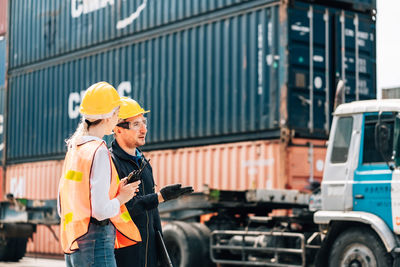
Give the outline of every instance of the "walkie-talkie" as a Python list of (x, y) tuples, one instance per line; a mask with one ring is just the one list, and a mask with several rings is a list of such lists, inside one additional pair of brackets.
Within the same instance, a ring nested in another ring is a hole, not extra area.
[(131, 183), (140, 180), (141, 176), (141, 174), (150, 160), (146, 161), (147, 160), (143, 160), (144, 163), (142, 163), (139, 169), (140, 170), (135, 170), (130, 173), (129, 174), (127, 178), (127, 183)]

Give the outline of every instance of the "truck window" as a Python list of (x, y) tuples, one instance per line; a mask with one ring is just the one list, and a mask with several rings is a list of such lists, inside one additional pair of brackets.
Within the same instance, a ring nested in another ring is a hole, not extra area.
[(353, 118), (351, 117), (342, 117), (338, 119), (333, 145), (331, 160), (332, 163), (343, 163), (347, 161), (349, 148), (351, 139), (353, 124)]
[[(385, 163), (385, 162), (380, 153), (376, 150), (375, 143), (375, 127), (378, 121), (378, 115), (369, 115), (365, 117), (364, 132), (363, 154), (363, 158), (362, 163), (364, 164)], [(394, 123), (394, 119), (393, 115), (383, 115), (380, 120), (385, 123), (389, 128), (390, 135), (389, 136), (389, 148), (393, 147), (393, 139)], [(389, 153), (388, 156), (391, 156), (392, 150), (384, 151), (384, 153)]]

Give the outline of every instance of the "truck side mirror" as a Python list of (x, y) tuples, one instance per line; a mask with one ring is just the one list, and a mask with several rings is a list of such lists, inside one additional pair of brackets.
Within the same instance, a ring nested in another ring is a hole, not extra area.
[(339, 80), (337, 85), (335, 95), (334, 106), (333, 110), (337, 110), (335, 109), (340, 105), (344, 103), (345, 84), (343, 80)]

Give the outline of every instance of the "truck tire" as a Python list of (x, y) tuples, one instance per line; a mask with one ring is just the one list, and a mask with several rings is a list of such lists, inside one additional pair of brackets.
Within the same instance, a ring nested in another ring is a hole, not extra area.
[(14, 252), (10, 260), (11, 261), (18, 261), (23, 258), (26, 252), (27, 243), (28, 239), (26, 238), (13, 238), (14, 240)]
[(190, 223), (191, 226), (197, 231), (200, 236), (200, 240), (202, 244), (203, 249), (203, 253), (202, 256), (204, 267), (213, 267), (217, 265), (211, 261), (210, 252), (210, 242), (211, 232), (209, 228), (205, 225), (201, 223)]
[(27, 242), (27, 238), (6, 238), (0, 240), (0, 261), (7, 261), (16, 262), (20, 260), (25, 255), (26, 251)]
[(199, 235), (195, 229), (189, 224), (184, 222), (175, 221), (168, 224), (163, 227), (163, 238), (168, 252), (174, 267), (202, 267), (204, 266), (202, 257), (203, 253), (203, 248), (201, 240)]
[(8, 245), (8, 239), (4, 238), (0, 238), (0, 261), (5, 261), (6, 255), (7, 257)]
[(387, 267), (392, 266), (392, 262), (393, 260), (391, 256), (386, 250), (381, 241), (373, 231), (366, 227), (355, 227), (347, 230), (341, 234), (339, 236), (334, 242), (329, 257), (329, 267), (348, 267), (352, 266), (369, 267)]

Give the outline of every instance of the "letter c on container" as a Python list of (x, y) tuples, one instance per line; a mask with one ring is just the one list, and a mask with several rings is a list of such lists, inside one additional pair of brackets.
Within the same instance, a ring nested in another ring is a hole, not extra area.
[(118, 92), (121, 97), (124, 96), (130, 96), (132, 89), (131, 82), (129, 81), (124, 81), (120, 83), (117, 89)]
[(70, 119), (74, 119), (78, 117), (79, 115), (79, 106), (81, 99), (81, 97), (79, 93), (77, 92), (72, 92), (74, 93), (70, 93), (68, 101), (68, 115)]
[[(81, 16), (81, 15), (83, 11), (83, 7), (82, 0), (71, 0), (71, 15), (73, 18), (77, 18), (77, 17)], [(81, 3), (78, 3), (79, 2)]]

